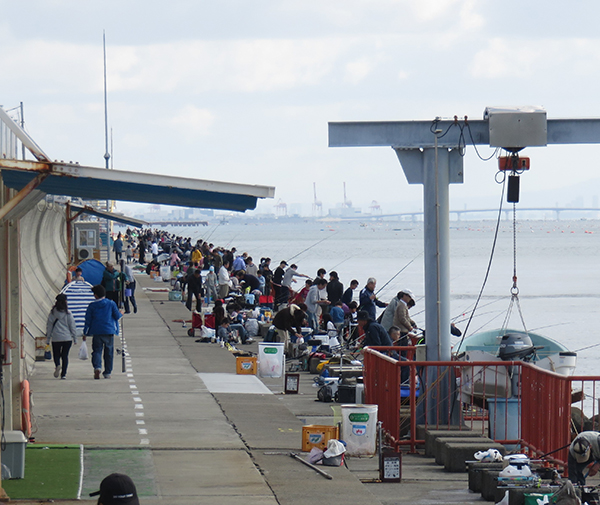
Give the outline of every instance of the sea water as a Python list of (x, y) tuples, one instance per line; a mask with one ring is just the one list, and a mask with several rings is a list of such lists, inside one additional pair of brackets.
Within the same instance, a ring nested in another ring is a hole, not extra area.
[[(378, 298), (387, 303), (400, 289), (411, 288), (417, 302), (410, 314), (419, 327), (424, 327), (424, 313), (423, 222), (363, 221), (318, 222), (313, 220), (299, 221), (246, 222), (231, 224), (212, 223), (206, 228), (169, 227), (169, 231), (177, 235), (208, 240), (216, 245), (236, 247), (239, 252), (248, 252), (257, 264), (263, 256), (272, 258), (272, 270), (283, 260), (298, 264), (298, 271), (314, 278), (318, 268), (337, 271), (345, 288), (353, 278), (360, 282), (354, 298), (370, 276), (377, 279)], [(577, 374), (589, 375), (598, 373), (597, 361), (600, 357), (599, 312), (600, 268), (597, 257), (600, 246), (600, 221), (594, 220), (575, 221), (518, 221), (516, 237), (516, 268), (522, 321), (516, 306), (506, 326), (514, 329), (534, 331), (564, 343), (571, 351), (578, 351)], [(450, 237), (450, 268), (451, 316), (456, 325), (463, 330), (481, 288), (489, 263), (496, 226), (496, 221), (451, 222)], [(514, 250), (513, 222), (501, 221), (489, 275), (479, 306), (470, 324), (468, 333), (502, 327), (510, 304), (515, 259)], [(301, 277), (293, 287), (300, 289), (304, 284)], [(452, 336), (452, 343), (457, 344), (459, 339)], [(390, 281), (402, 269), (401, 273)]]

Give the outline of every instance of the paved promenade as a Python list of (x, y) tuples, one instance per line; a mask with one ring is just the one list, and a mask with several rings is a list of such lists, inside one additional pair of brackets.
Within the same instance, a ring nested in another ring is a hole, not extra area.
[[(94, 380), (91, 363), (78, 360), (76, 350), (72, 350), (67, 381), (53, 378), (53, 362), (38, 362), (31, 383), (34, 396), (33, 413), (37, 430), (34, 435), (37, 443), (84, 444), (84, 474), (82, 499), (89, 499), (88, 492), (98, 489), (101, 478), (114, 471), (127, 472), (136, 483), (142, 504), (217, 504), (227, 505), (332, 503), (336, 504), (467, 503), (481, 501), (480, 496), (468, 493), (466, 474), (445, 474), (432, 460), (418, 456), (404, 456), (403, 482), (399, 484), (363, 483), (378, 478), (377, 458), (348, 458), (349, 469), (324, 467), (334, 478), (330, 481), (288, 456), (291, 451), (300, 452), (302, 424), (333, 424), (332, 405), (316, 401), (316, 389), (311, 387), (313, 375), (301, 374), (300, 395), (282, 395), (282, 380), (267, 379), (248, 385), (236, 386), (235, 359), (231, 353), (215, 344), (196, 343), (177, 320), (191, 316), (181, 302), (168, 302), (167, 292), (150, 292), (142, 288), (164, 287), (141, 274), (138, 278), (138, 313), (124, 316), (124, 333), (127, 349), (125, 372), (121, 371), (121, 356), (115, 356), (115, 368), (111, 379)], [(256, 351), (257, 344), (242, 347)]]

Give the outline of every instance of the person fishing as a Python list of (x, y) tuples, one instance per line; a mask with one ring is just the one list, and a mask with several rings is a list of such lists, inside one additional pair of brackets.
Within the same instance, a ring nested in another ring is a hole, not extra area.
[(372, 320), (376, 320), (376, 306), (383, 308), (389, 304), (379, 301), (374, 292), (376, 285), (376, 278), (370, 277), (367, 281), (366, 286), (361, 290), (359, 300), (359, 310), (363, 310), (367, 312), (369, 316)]
[[(596, 431), (584, 431), (577, 435), (569, 447), (568, 460), (568, 472), (569, 480), (575, 484), (585, 485), (587, 476), (595, 476), (600, 468), (600, 433)], [(589, 466), (589, 471), (584, 474), (584, 470)]]
[(417, 329), (416, 323), (409, 317), (409, 309), (414, 307), (415, 303), (412, 291), (408, 289), (403, 289), (397, 296), (398, 301), (393, 318), (393, 326), (399, 327), (402, 336), (406, 335), (416, 329)]

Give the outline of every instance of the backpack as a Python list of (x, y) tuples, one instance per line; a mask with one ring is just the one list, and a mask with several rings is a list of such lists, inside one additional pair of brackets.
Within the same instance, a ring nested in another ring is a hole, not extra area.
[(318, 400), (324, 402), (328, 403), (333, 401), (333, 396), (331, 387), (328, 385), (323, 385), (318, 391), (317, 396)]

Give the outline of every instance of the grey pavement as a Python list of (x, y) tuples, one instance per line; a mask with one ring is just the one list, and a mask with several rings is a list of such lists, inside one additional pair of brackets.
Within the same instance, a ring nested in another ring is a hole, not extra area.
[[(78, 361), (76, 349), (72, 350), (67, 380), (54, 379), (52, 362), (37, 362), (31, 381), (36, 443), (82, 444), (86, 450), (82, 500), (109, 473), (120, 470), (130, 474), (139, 487), (142, 504), (311, 504), (319, 501), (339, 504), (466, 503), (481, 501), (480, 496), (468, 493), (467, 474), (447, 474), (430, 459), (415, 455), (404, 455), (403, 482), (399, 484), (373, 483), (378, 477), (378, 458), (347, 458), (348, 467), (323, 467), (334, 479), (328, 480), (289, 456), (289, 452), (300, 452), (303, 424), (333, 424), (332, 405), (316, 401), (316, 389), (311, 386), (313, 376), (302, 372), (299, 395), (283, 395), (281, 379), (262, 379), (272, 394), (210, 393), (200, 374), (235, 373), (235, 358), (229, 351), (214, 344), (196, 343), (179, 320), (191, 318), (183, 303), (168, 301), (167, 293), (143, 290), (167, 287), (140, 274), (136, 296), (140, 311), (124, 316), (124, 336), (128, 352), (123, 373), (121, 356), (116, 356), (112, 379), (94, 380), (90, 361)], [(241, 348), (257, 351), (256, 343)]]

